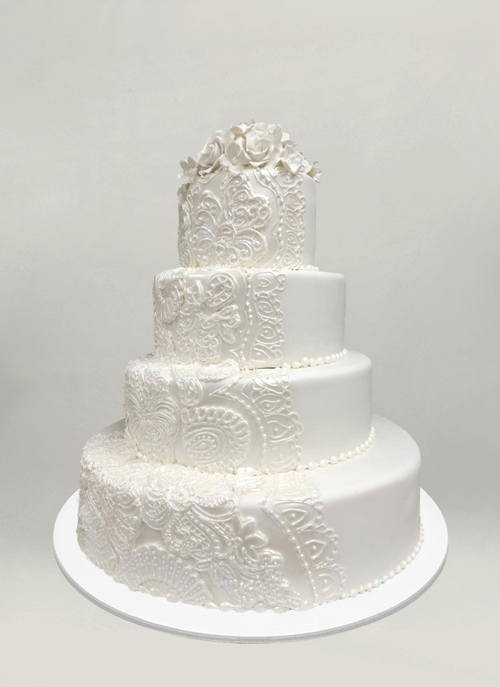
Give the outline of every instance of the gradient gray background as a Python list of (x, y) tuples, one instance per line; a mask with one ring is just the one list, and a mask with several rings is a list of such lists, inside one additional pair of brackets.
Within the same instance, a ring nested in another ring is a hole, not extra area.
[[(2, 217), (0, 314), (1, 346), (1, 587), (2, 684), (44, 685), (283, 684), (455, 685), (500, 684), (495, 626), (498, 615), (498, 555), (499, 347), (500, 90), (499, 3), (463, 1), (290, 2), (53, 0), (1, 2), (0, 19)], [(140, 627), (108, 614), (79, 595), (60, 574), (52, 555), (52, 526), (59, 508), (77, 488), (81, 447), (91, 434), (122, 416), (122, 378), (127, 361), (152, 350), (152, 278), (160, 270), (177, 265), (177, 173), (180, 158), (197, 152), (213, 130), (247, 118), (282, 123), (310, 159), (318, 159), (324, 175), (318, 190), (318, 255), (319, 269), (343, 272), (348, 282), (346, 344), (374, 360), (373, 410), (403, 425), (422, 446), (422, 485), (441, 507), (451, 532), (448, 563), (436, 584), (418, 601), (392, 617), (349, 633), (300, 643), (260, 646), (222, 645), (177, 638)]]

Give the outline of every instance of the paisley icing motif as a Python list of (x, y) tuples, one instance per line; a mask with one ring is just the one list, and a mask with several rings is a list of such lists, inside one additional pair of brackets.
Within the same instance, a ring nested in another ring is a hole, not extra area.
[(278, 250), (270, 261), (273, 267), (282, 267), (295, 268), (300, 266), (303, 252), (305, 234), (304, 223), (305, 201), (301, 188), (302, 182), (300, 175), (294, 175), (285, 170), (278, 170), (273, 173), (267, 170), (256, 170), (255, 174), (258, 181), (272, 192), (276, 199), (278, 210), (278, 222), (273, 226), (272, 233), (278, 245)]
[(220, 271), (210, 278), (206, 289), (205, 300), (208, 308), (213, 311), (219, 310), (234, 301), (238, 292), (238, 285), (236, 279), (229, 272)]
[[(311, 596), (317, 604), (337, 597), (345, 576), (342, 568), (334, 563), (338, 538), (323, 522), (323, 509), (317, 493), (308, 483), (304, 474), (293, 472), (265, 476), (243, 467), (237, 474), (204, 472), (175, 464), (163, 465), (134, 460), (134, 445), (125, 434), (95, 436), (86, 447), (79, 514), (78, 537), (82, 548), (95, 564), (132, 588), (189, 603), (208, 605), (226, 598), (234, 608), (287, 610), (306, 607), (310, 603), (297, 592), (283, 575), (285, 560), (280, 552), (270, 547), (265, 527), (269, 516), (282, 531), (298, 558), (311, 589)], [(256, 504), (255, 516), (242, 514), (241, 499), (246, 493), (262, 492), (261, 512)], [(158, 533), (153, 544), (141, 542), (141, 536), (149, 531)]]
[(250, 431), (248, 423), (237, 413), (230, 409), (208, 406), (181, 411), (182, 433), (182, 441), (185, 454), (194, 465), (219, 465), (224, 468), (236, 467), (242, 463), (247, 455), (250, 443)]
[[(174, 320), (167, 323), (161, 298), (156, 292), (157, 286), (155, 282), (155, 355), (169, 362), (207, 365), (220, 362), (229, 357), (241, 365), (256, 368), (280, 366), (283, 361), (283, 351), (284, 339), (280, 295), (285, 285), (285, 274), (269, 270), (255, 271), (247, 270), (239, 275), (227, 270), (219, 270), (203, 280), (185, 270), (182, 296), (177, 300), (183, 304)], [(170, 318), (174, 312), (171, 307), (168, 311)]]
[(184, 406), (189, 407), (198, 405), (201, 401), (203, 393), (203, 387), (195, 373), (196, 371), (188, 367), (182, 366), (176, 366), (172, 368), (172, 373), (178, 392), (181, 404)]
[(243, 388), (242, 395), (250, 400), (251, 406), (258, 415), (266, 439), (263, 451), (261, 467), (264, 471), (279, 472), (294, 469), (300, 462), (302, 451), (300, 443), (300, 437), (302, 430), (298, 416), (293, 410), (288, 374), (283, 370), (265, 370), (253, 375), (251, 379)]
[(283, 369), (274, 369), (253, 373), (237, 394), (232, 389), (240, 377), (230, 379), (226, 385), (215, 389), (209, 393), (209, 398), (230, 400), (234, 407), (242, 407), (252, 416), (259, 431), (260, 443), (260, 458), (257, 467), (264, 472), (282, 472), (292, 470), (299, 465), (302, 452), (300, 437), (302, 430), (298, 415), (293, 411), (288, 373)]
[(300, 500), (284, 500), (268, 498), (264, 503), (264, 507), (268, 514), (277, 521), (294, 548), (299, 554), (299, 559), (309, 580), (315, 603), (321, 603), (333, 600), (340, 596), (345, 579), (345, 570), (335, 562), (338, 544), (338, 537), (332, 529), (326, 527), (323, 521), (323, 505), (314, 498), (307, 497)]
[(116, 569), (115, 574), (117, 580), (126, 583), (132, 590), (139, 590), (166, 597), (171, 601), (180, 601), (190, 604), (204, 605), (212, 601), (213, 596), (201, 577), (187, 562), (152, 545), (142, 545), (123, 557)]
[(154, 335), (155, 351), (155, 355), (160, 359), (173, 363), (179, 362), (178, 357), (176, 353), (175, 344), (172, 332), (163, 327), (159, 321), (155, 317)]
[(281, 305), (279, 299), (279, 294), (284, 288), (285, 276), (276, 272), (262, 271), (251, 277), (251, 301), (253, 305), (255, 314), (255, 332), (251, 346), (250, 359), (253, 367), (277, 367), (283, 362), (283, 351), (284, 337), (282, 323)]
[(185, 267), (230, 266), (253, 266), (265, 252), (267, 247), (264, 232), (271, 218), (271, 210), (269, 202), (265, 197), (254, 194), (245, 173), (224, 175), (218, 199), (211, 190), (202, 189), (202, 179), (186, 187), (181, 187), (179, 198), (179, 252), (181, 265)]
[(134, 447), (128, 439), (124, 441), (124, 434), (116, 432), (105, 436), (96, 435), (84, 447), (80, 480), (80, 498), (78, 518), (78, 540), (81, 548), (95, 564), (106, 569), (113, 569), (119, 557), (132, 549), (138, 536), (141, 522), (139, 498), (141, 480), (148, 471), (148, 465), (131, 462), (135, 455)]
[(125, 403), (126, 425), (130, 434), (136, 442), (138, 450), (149, 460), (156, 462), (171, 462), (173, 458), (173, 444), (179, 429), (179, 407), (172, 397), (169, 388), (168, 381), (162, 377), (159, 371), (151, 366), (143, 365), (139, 362), (129, 366), (126, 377), (125, 392)]
[(206, 289), (202, 285), (201, 281), (197, 280), (185, 290), (185, 304), (181, 311), (176, 333), (176, 346), (180, 359), (184, 363), (193, 363), (200, 362), (206, 364), (218, 362), (222, 359), (222, 349), (223, 343), (233, 344), (237, 338), (235, 333), (240, 323), (240, 316), (237, 306), (232, 303), (237, 294), (237, 285), (234, 279), (226, 275), (216, 275), (209, 282)]

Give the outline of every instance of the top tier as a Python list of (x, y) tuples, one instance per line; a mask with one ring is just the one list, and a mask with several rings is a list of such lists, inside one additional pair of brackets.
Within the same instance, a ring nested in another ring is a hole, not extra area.
[(217, 131), (207, 142), (203, 150), (195, 157), (182, 161), (181, 186), (179, 190), (179, 253), (181, 266), (195, 268), (231, 266), (237, 268), (252, 267), (298, 268), (314, 264), (316, 207), (315, 202), (315, 184), (321, 174), (315, 165), (307, 162), (296, 146), (278, 125), (251, 122), (232, 127), (227, 131)]

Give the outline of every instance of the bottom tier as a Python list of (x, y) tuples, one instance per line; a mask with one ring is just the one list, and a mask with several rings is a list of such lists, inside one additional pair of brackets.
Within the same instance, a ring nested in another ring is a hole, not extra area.
[(79, 545), (93, 563), (130, 588), (189, 603), (236, 610), (297, 610), (373, 589), (404, 569), (420, 549), (419, 491), (420, 457), (418, 447), (407, 433), (387, 420), (375, 417), (373, 422), (378, 442), (357, 459), (306, 471), (263, 475), (244, 467), (235, 474), (208, 473), (179, 465), (155, 465), (138, 460), (136, 449), (121, 432), (95, 436), (86, 444), (82, 461), (78, 532)]

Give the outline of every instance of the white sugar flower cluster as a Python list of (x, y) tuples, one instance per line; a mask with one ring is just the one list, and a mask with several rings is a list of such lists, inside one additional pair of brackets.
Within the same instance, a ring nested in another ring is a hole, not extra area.
[(228, 131), (217, 130), (207, 141), (202, 151), (194, 158), (190, 157), (181, 161), (182, 171), (179, 175), (179, 180), (183, 185), (192, 183), (197, 177), (209, 175), (220, 170), (227, 170), (233, 173), (239, 173), (245, 168), (281, 169), (293, 175), (300, 172), (308, 175), (318, 182), (321, 173), (316, 164), (307, 162), (290, 137), (276, 124), (257, 123), (252, 121), (231, 127)]

